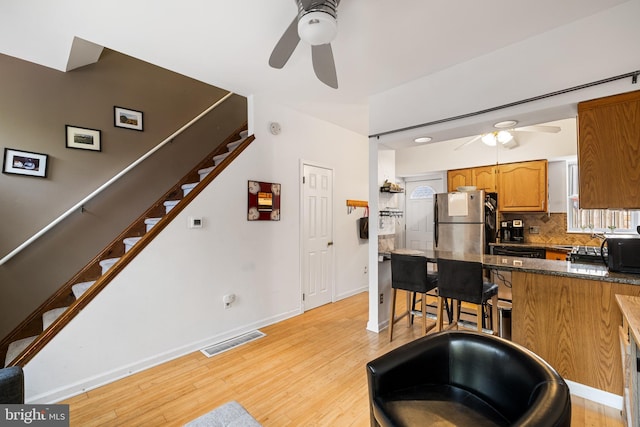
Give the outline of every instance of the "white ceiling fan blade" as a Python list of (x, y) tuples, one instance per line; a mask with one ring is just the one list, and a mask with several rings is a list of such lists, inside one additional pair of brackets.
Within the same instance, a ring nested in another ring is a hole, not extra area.
[(454, 152), (455, 151), (459, 150), (467, 146), (480, 139), (481, 139), (482, 135), (477, 135), (456, 148), (455, 148)]
[(560, 132), (561, 128), (557, 126), (537, 125), (533, 125), (531, 126), (526, 126), (515, 128), (514, 131), (535, 132), (553, 133), (557, 133)]

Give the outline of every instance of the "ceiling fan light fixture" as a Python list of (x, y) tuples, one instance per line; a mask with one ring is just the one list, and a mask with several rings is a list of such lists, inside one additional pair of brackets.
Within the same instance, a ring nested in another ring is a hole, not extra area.
[(329, 14), (321, 11), (312, 11), (301, 16), (298, 22), (298, 34), (300, 39), (313, 46), (327, 44), (334, 40), (337, 34), (337, 19)]
[(493, 133), (490, 133), (482, 135), (481, 139), (484, 144), (490, 146), (495, 146), (497, 142), (496, 135)]
[(414, 139), (414, 142), (419, 143), (427, 143), (432, 141), (432, 138), (427, 136), (423, 137), (419, 137)]
[(514, 120), (505, 120), (507, 121), (502, 121), (494, 124), (494, 127), (498, 129), (502, 129), (511, 128), (517, 125), (518, 121)]
[(502, 130), (497, 133), (497, 139), (501, 144), (505, 144), (512, 140), (513, 139), (513, 135), (508, 131)]

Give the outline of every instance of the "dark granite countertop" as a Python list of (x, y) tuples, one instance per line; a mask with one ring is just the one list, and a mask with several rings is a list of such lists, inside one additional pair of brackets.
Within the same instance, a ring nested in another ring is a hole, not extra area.
[(577, 263), (573, 262), (497, 255), (459, 254), (431, 250), (423, 251), (408, 249), (397, 249), (391, 253), (407, 254), (411, 255), (424, 256), (431, 262), (435, 262), (438, 257), (482, 262), (485, 267), (502, 270), (515, 271), (567, 277), (621, 283), (625, 284), (640, 285), (640, 275), (609, 272), (606, 266), (595, 264)]

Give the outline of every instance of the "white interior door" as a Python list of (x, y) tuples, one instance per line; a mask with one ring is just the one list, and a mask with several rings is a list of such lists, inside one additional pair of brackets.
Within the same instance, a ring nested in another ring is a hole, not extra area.
[(405, 195), (406, 247), (419, 250), (432, 249), (433, 245), (434, 205), (434, 194), (443, 192), (443, 182), (442, 178), (434, 178), (415, 181), (407, 181), (405, 185)]
[(303, 229), (303, 261), (302, 265), (303, 285), (303, 310), (308, 310), (332, 302), (334, 278), (332, 229), (333, 171), (329, 169), (308, 165), (303, 165), (303, 195), (302, 199)]

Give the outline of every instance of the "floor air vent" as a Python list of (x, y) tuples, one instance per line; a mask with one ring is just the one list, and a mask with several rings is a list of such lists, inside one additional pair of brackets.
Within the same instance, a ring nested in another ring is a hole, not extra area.
[(208, 357), (211, 357), (244, 344), (266, 336), (263, 332), (257, 330), (226, 340), (203, 349), (200, 351)]

